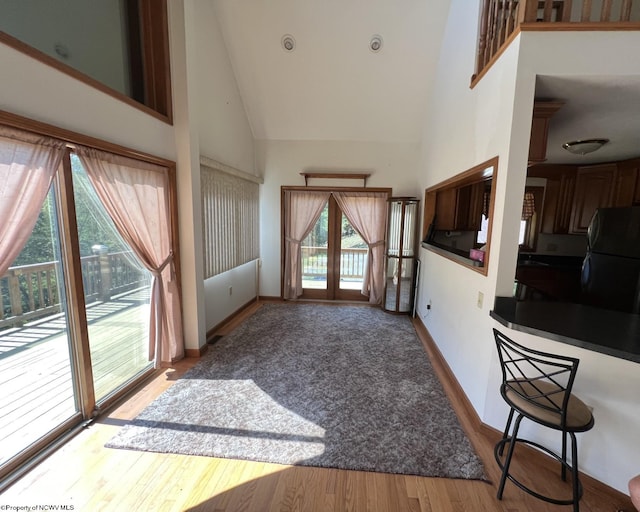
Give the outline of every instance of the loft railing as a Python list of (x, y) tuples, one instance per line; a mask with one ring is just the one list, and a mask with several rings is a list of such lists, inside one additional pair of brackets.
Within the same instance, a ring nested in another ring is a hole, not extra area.
[[(4, 275), (0, 277), (0, 328), (20, 326), (27, 322), (61, 312), (59, 290), (60, 261), (42, 263), (10, 267)], [(104, 253), (81, 258), (83, 282), (86, 303), (102, 300), (107, 301), (113, 296), (136, 288), (142, 285), (141, 272), (130, 263), (131, 254), (123, 252), (108, 253)]]
[(634, 23), (640, 31), (640, 0), (484, 0), (481, 13), (476, 70), (472, 80), (476, 81), (501, 52), (510, 42), (512, 36), (520, 30), (573, 30), (577, 29), (606, 30), (633, 28)]

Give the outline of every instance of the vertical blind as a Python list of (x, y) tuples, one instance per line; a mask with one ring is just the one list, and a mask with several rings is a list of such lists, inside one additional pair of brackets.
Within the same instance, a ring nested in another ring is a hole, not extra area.
[(211, 277), (258, 258), (259, 254), (259, 187), (257, 183), (201, 164), (201, 180), (204, 265), (205, 278)]

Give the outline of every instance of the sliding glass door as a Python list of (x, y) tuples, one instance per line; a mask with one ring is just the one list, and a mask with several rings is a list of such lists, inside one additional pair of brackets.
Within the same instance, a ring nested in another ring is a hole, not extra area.
[[(0, 480), (62, 433), (94, 415), (97, 410), (114, 400), (127, 386), (153, 369), (149, 356), (150, 298), (151, 276), (119, 233), (98, 198), (78, 157), (68, 148), (51, 185), (34, 228), (23, 249), (0, 278)], [(11, 151), (6, 151), (2, 158), (11, 159)]]
[(145, 269), (129, 246), (118, 232), (95, 192), (79, 159), (75, 154), (70, 154), (74, 197), (84, 293), (95, 401), (99, 404), (137, 375), (151, 368), (148, 350), (149, 330), (151, 273)]
[(80, 406), (77, 400), (77, 383), (72, 356), (72, 338), (68, 322), (69, 312), (66, 290), (66, 269), (62, 263), (57, 205), (55, 191), (51, 189), (40, 212), (38, 220), (26, 245), (0, 280), (0, 468), (51, 433), (64, 428), (80, 418)]

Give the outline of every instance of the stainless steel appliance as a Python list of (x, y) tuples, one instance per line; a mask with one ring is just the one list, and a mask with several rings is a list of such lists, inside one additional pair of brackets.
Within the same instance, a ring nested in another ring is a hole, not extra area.
[(602, 308), (638, 314), (640, 310), (640, 207), (626, 207), (624, 208), (601, 208), (597, 210), (589, 226), (587, 254), (583, 263), (581, 280), (582, 290), (582, 302)]

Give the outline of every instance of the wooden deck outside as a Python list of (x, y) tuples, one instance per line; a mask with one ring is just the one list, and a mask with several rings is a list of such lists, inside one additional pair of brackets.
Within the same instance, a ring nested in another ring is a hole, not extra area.
[[(70, 367), (69, 346), (64, 315), (58, 314), (25, 324), (22, 328), (0, 330), (0, 465), (78, 412), (74, 395), (74, 378)], [(87, 307), (87, 315), (96, 399), (100, 401), (125, 382), (152, 364), (147, 359), (148, 321), (149, 315), (148, 290), (120, 295), (107, 302), (96, 302)]]

